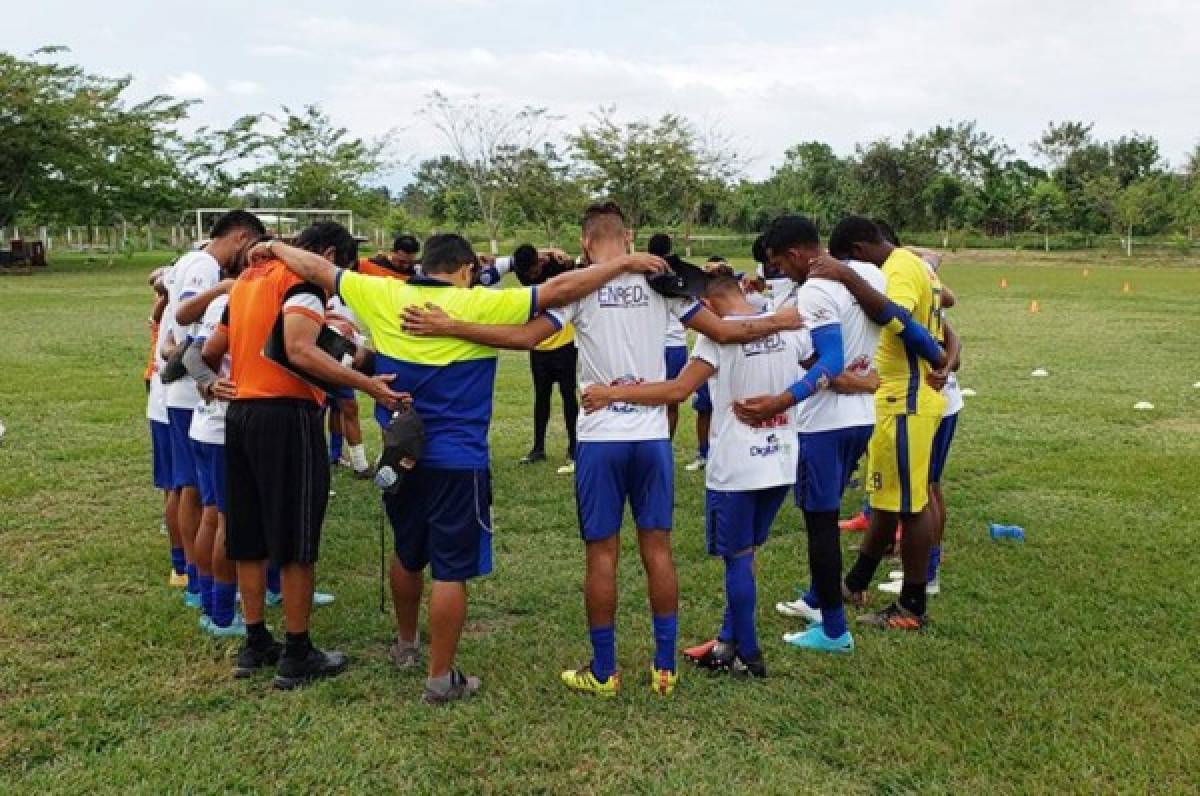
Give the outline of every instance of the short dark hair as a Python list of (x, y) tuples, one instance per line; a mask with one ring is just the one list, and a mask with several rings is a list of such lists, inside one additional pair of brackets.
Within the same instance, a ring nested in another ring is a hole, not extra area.
[(891, 224), (885, 220), (880, 218), (874, 218), (873, 222), (882, 234), (883, 238), (894, 246), (901, 246), (900, 241), (898, 236)]
[(602, 224), (610, 226), (606, 233), (615, 233), (617, 226), (623, 231), (626, 224), (626, 216), (618, 205), (611, 200), (600, 203), (593, 203), (585, 209), (581, 222), (582, 231), (584, 235), (591, 234), (596, 228)]
[(266, 229), (261, 220), (255, 214), (240, 209), (227, 212), (220, 216), (213, 224), (210, 230), (209, 238), (219, 238), (238, 230), (246, 230), (250, 232), (256, 237), (265, 235)]
[(538, 257), (538, 251), (532, 244), (524, 243), (515, 248), (512, 255), (512, 264), (514, 269), (526, 270), (531, 268), (537, 263)]
[(477, 257), (470, 243), (460, 235), (452, 233), (432, 235), (425, 243), (425, 251), (422, 261), (422, 270), (429, 274), (441, 274), (452, 273), (467, 264), (477, 263)]
[(400, 234), (395, 237), (393, 243), (392, 252), (402, 251), (415, 256), (420, 250), (420, 244), (415, 236), (408, 234)]
[(673, 245), (672, 238), (668, 234), (659, 232), (652, 235), (649, 239), (647, 245), (647, 250), (650, 254), (661, 257), (666, 257), (671, 253)]
[(720, 274), (712, 276), (707, 282), (705, 289), (705, 296), (711, 296), (735, 291), (741, 293), (742, 291), (741, 286), (736, 278), (732, 273), (726, 274)]
[(770, 224), (765, 234), (764, 246), (767, 251), (778, 254), (794, 246), (815, 246), (819, 244), (819, 234), (815, 223), (809, 218), (798, 215), (785, 215), (777, 218)]
[(832, 256), (838, 259), (847, 259), (852, 256), (854, 245), (858, 243), (878, 244), (884, 242), (883, 236), (877, 225), (867, 217), (850, 215), (843, 218), (831, 231), (829, 239), (829, 249)]
[(712, 278), (722, 278), (727, 277), (736, 280), (736, 275), (732, 267), (726, 263), (720, 261), (720, 264), (711, 267), (707, 272)]
[(711, 263), (721, 263), (726, 262), (726, 258), (719, 255), (711, 255), (706, 262)]
[(344, 226), (334, 221), (320, 221), (312, 224), (300, 232), (295, 239), (295, 245), (299, 248), (318, 253), (322, 253), (332, 247), (335, 251), (333, 264), (343, 268), (349, 268), (358, 261), (358, 242)]
[(766, 243), (766, 235), (760, 234), (753, 242), (751, 249), (752, 258), (757, 262), (765, 264), (767, 262)]

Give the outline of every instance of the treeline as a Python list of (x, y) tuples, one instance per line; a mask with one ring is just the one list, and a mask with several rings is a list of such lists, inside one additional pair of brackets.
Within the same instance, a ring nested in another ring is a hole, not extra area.
[[(1018, 157), (1016, 148), (966, 121), (935, 126), (924, 132), (859, 145), (847, 156), (816, 140), (794, 145), (765, 180), (747, 179), (748, 164), (728, 135), (669, 113), (656, 120), (620, 121), (614, 108), (603, 108), (577, 130), (562, 134), (561, 121), (545, 108), (504, 109), (477, 97), (463, 100), (432, 93), (420, 115), (446, 154), (414, 163), (398, 152), (394, 133), (371, 141), (351, 135), (314, 106), (244, 117), (224, 129), (180, 131), (193, 103), (162, 95), (134, 103), (125, 99), (131, 80), (91, 74), (77, 65), (57, 63), (61, 50), (48, 47), (25, 58), (0, 53), (0, 229), (17, 224), (93, 225), (180, 223), (194, 207), (235, 205), (346, 208), (381, 229), (475, 228), (495, 242), (511, 230), (536, 228), (547, 241), (561, 240), (588, 199), (604, 194), (622, 203), (636, 227), (672, 227), (687, 237), (699, 226), (753, 234), (775, 215), (793, 210), (809, 214), (826, 228), (848, 211), (883, 217), (905, 231), (979, 236), (1120, 234), (1125, 237), (1172, 234), (1189, 240), (1200, 225), (1200, 144), (1182, 164), (1169, 164), (1153, 136), (1137, 133), (1102, 141), (1085, 122), (1051, 123), (1031, 147), (1035, 162)], [(380, 184), (401, 170), (412, 177), (395, 195)]]

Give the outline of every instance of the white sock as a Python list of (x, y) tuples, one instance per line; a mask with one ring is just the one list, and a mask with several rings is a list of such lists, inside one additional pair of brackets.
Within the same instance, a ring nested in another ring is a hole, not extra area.
[(360, 444), (347, 446), (348, 451), (352, 468), (357, 472), (361, 472), (368, 469), (368, 464), (364, 444)]

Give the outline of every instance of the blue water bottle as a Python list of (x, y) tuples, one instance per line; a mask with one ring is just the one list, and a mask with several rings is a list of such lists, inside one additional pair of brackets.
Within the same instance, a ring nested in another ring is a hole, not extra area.
[(1023, 542), (1025, 539), (1024, 529), (1020, 526), (1014, 525), (1006, 525), (992, 522), (989, 526), (989, 531), (990, 535), (993, 540), (1004, 539), (1010, 539)]

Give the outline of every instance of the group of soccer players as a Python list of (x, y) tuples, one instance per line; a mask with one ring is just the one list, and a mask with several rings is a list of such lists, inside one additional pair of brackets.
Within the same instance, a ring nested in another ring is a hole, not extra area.
[[(513, 258), (481, 259), (458, 234), (398, 238), (392, 252), (360, 261), (355, 239), (336, 222), (315, 223), (289, 242), (267, 238), (256, 216), (237, 210), (218, 219), (206, 244), (156, 275), (155, 340), (147, 375), (156, 485), (163, 491), (174, 584), (181, 585), (207, 633), (244, 637), (233, 673), (243, 678), (274, 666), (276, 687), (289, 688), (345, 670), (346, 655), (314, 647), (307, 631), (330, 479), (324, 410), (335, 442), (344, 436), (354, 472), (368, 475), (354, 392), (372, 396), (381, 428), (408, 409), (424, 424), (424, 451), (381, 501), (395, 538), (390, 580), (397, 631), (389, 656), (400, 670), (426, 665), (425, 701), (443, 703), (472, 696), (482, 684), (454, 666), (467, 608), (467, 582), (493, 571), (489, 434), (498, 348), (552, 352), (568, 346), (583, 400), (568, 452), (585, 555), (584, 602), (592, 655), (586, 665), (562, 671), (562, 683), (572, 690), (609, 697), (620, 691), (615, 624), (620, 533), (628, 503), (647, 583), (655, 647), (648, 686), (663, 697), (676, 689), (678, 587), (670, 537), (674, 522), (674, 407), (695, 393), (704, 419), (697, 467), (706, 471), (704, 522), (709, 552), (725, 561), (725, 614), (713, 639), (683, 651), (699, 667), (738, 675), (767, 676), (756, 624), (755, 557), (791, 489), (808, 529), (808, 584), (800, 599), (776, 607), (809, 623), (784, 639), (794, 647), (837, 654), (854, 650), (843, 603), (862, 608), (875, 571), (898, 537), (903, 569), (894, 603), (857, 621), (880, 628), (920, 630), (926, 623), (926, 594), (936, 571), (946, 510), (934, 483), (954, 429), (942, 392), (958, 366), (958, 340), (944, 320), (935, 256), (900, 247), (886, 225), (850, 216), (833, 228), (825, 251), (814, 223), (801, 216), (779, 217), (754, 245), (762, 273), (747, 278), (714, 261), (698, 283), (673, 281), (669, 239), (656, 238), (650, 253), (631, 253), (631, 234), (620, 207), (607, 202), (588, 207), (581, 224), (582, 267), (562, 267), (563, 253), (526, 247)], [(844, 493), (864, 453), (871, 516), (856, 562), (843, 574), (838, 516)], [(538, 395), (534, 450), (523, 461), (542, 459), (550, 388), (558, 382), (570, 418), (576, 385), (561, 356), (530, 360)], [(264, 604), (283, 603), (285, 640), (277, 641), (264, 622)], [(428, 652), (421, 645), (417, 618), (429, 572)], [(322, 344), (327, 326), (347, 343), (335, 353)], [(521, 288), (499, 284), (517, 259)], [(685, 346), (685, 327), (698, 334), (689, 359)]]

